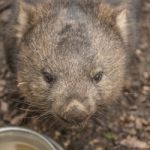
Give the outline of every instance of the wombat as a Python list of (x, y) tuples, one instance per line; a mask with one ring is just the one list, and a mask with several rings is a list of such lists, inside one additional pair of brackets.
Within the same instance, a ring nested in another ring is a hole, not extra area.
[[(134, 8), (134, 5), (140, 0), (126, 1), (122, 2), (113, 0), (116, 2), (112, 4), (107, 0), (29, 0), (8, 0), (4, 7), (5, 1), (1, 2), (0, 13), (0, 25), (4, 39), (8, 63), (17, 76), (18, 87), (27, 100), (44, 111), (53, 115), (64, 122), (70, 124), (79, 124), (87, 121), (99, 111), (101, 111), (102, 106), (116, 100), (120, 96), (127, 74), (129, 60), (132, 50), (136, 47), (137, 34), (136, 29), (137, 21)], [(7, 12), (7, 18), (5, 16)]]

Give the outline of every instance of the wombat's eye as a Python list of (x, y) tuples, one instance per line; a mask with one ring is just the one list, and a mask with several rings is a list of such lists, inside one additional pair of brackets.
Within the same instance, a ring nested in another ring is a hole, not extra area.
[(103, 72), (102, 71), (98, 72), (94, 77), (93, 80), (98, 83), (98, 82), (102, 80), (103, 74)]
[(45, 71), (42, 71), (44, 80), (48, 83), (51, 83), (55, 81), (56, 79), (56, 77)]

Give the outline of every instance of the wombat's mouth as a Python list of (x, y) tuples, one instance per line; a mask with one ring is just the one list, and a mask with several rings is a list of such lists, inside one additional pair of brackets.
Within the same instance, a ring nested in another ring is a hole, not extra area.
[(73, 122), (68, 121), (68, 120), (63, 118), (63, 117), (58, 116), (60, 120), (67, 124), (73, 124)]
[(70, 100), (70, 102), (66, 105), (64, 106), (66, 107), (61, 107), (57, 110), (56, 114), (59, 119), (65, 123), (70, 124), (76, 125), (80, 124), (84, 124), (82, 123), (87, 122), (88, 119), (89, 121), (90, 116), (94, 113), (90, 110), (87, 109), (89, 108), (78, 100), (74, 99), (76, 100)]
[(80, 126), (84, 124), (84, 125), (89, 121), (85, 120), (79, 121), (71, 119), (67, 118), (69, 119), (66, 119), (62, 117), (59, 115), (57, 115), (58, 120), (63, 123), (70, 126), (75, 126), (73, 125), (78, 126)]

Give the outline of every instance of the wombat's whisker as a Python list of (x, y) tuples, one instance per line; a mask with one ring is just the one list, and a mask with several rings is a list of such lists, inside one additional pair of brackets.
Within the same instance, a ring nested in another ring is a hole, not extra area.
[(17, 84), (17, 87), (19, 87), (23, 85), (27, 84), (27, 82), (21, 82)]
[(52, 113), (48, 112), (43, 112), (45, 113), (40, 113), (42, 114), (33, 118), (39, 120), (43, 120), (50, 119), (48, 120), (52, 119), (55, 119), (55, 117)]
[(22, 107), (21, 109), (21, 107), (18, 109), (26, 112), (30, 112), (28, 113), (33, 112), (43, 112), (44, 110), (36, 108), (35, 109), (31, 108), (24, 108)]
[(18, 103), (18, 104), (22, 104), (29, 105), (29, 103), (25, 101), (14, 99), (11, 101)]

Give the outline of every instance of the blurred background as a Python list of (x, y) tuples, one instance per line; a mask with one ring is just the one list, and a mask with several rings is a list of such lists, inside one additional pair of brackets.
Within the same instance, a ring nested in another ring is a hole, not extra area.
[(69, 128), (58, 125), (55, 121), (49, 122), (46, 121), (46, 118), (37, 113), (36, 108), (31, 110), (28, 108), (30, 107), (23, 99), (15, 89), (15, 81), (13, 76), (7, 67), (6, 62), (4, 56), (4, 50), (2, 41), (2, 37), (0, 35), (0, 127), (10, 126), (8, 125), (27, 127), (34, 130), (49, 136), (60, 143), (66, 150), (150, 150), (150, 0), (142, 0), (142, 6), (141, 19), (139, 24), (140, 28), (140, 39), (139, 48), (135, 50), (135, 59), (133, 64), (133, 69), (131, 70), (132, 78), (130, 86), (128, 88), (124, 88), (123, 95), (120, 102), (117, 106), (112, 106), (104, 113), (104, 117), (98, 122), (93, 122), (89, 123), (87, 127), (83, 129), (79, 128), (77, 129), (73, 127)]

